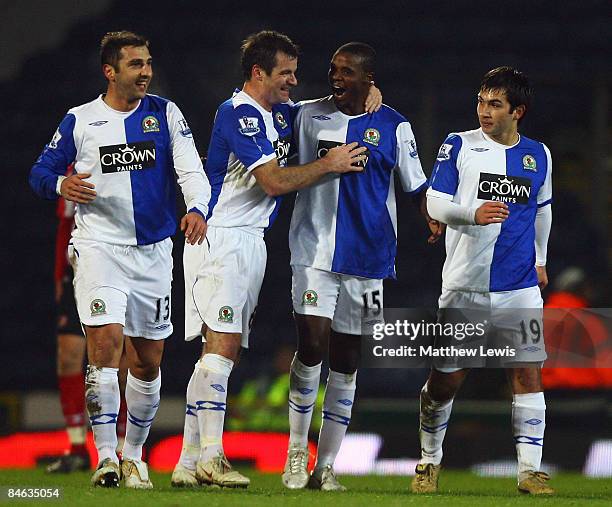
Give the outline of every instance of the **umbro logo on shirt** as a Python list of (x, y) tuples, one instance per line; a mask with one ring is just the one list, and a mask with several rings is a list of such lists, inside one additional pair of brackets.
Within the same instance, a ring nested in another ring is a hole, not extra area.
[(323, 115), (316, 115), (311, 117), (314, 119), (315, 119), (323, 121), (327, 120), (331, 120), (331, 118), (327, 116)]
[(107, 121), (104, 120), (100, 121), (96, 121), (88, 124), (91, 126), (101, 126), (109, 122)]
[(489, 148), (475, 147), (477, 148), (471, 148), (471, 151), (479, 152), (484, 152), (489, 151)]

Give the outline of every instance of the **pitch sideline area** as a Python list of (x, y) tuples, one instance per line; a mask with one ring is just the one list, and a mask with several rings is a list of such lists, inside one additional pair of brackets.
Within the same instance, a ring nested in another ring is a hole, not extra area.
[[(247, 490), (236, 491), (205, 488), (194, 490), (179, 490), (170, 488), (170, 474), (151, 473), (155, 489), (151, 491), (135, 491), (122, 488), (113, 490), (95, 489), (89, 486), (90, 473), (78, 473), (70, 475), (47, 475), (41, 469), (29, 470), (0, 470), (0, 489), (3, 495), (0, 505), (64, 505), (77, 506), (106, 505), (137, 506), (204, 505), (208, 507), (219, 506), (290, 506), (311, 503), (323, 506), (344, 507), (382, 505), (388, 506), (421, 505), (494, 505), (498, 507), (509, 505), (532, 505), (535, 500), (552, 505), (578, 505), (586, 502), (590, 505), (612, 505), (612, 479), (587, 479), (578, 474), (560, 474), (553, 477), (551, 484), (559, 493), (552, 498), (530, 498), (517, 492), (514, 479), (481, 478), (467, 471), (444, 470), (440, 482), (441, 492), (435, 495), (417, 496), (409, 492), (410, 477), (386, 476), (340, 476), (341, 481), (351, 490), (345, 493), (325, 493), (305, 490), (296, 492), (283, 489), (279, 475), (258, 473), (251, 470), (241, 470), (251, 478), (251, 487)], [(35, 501), (18, 499), (7, 500), (7, 487), (52, 488), (61, 488), (61, 498)]]

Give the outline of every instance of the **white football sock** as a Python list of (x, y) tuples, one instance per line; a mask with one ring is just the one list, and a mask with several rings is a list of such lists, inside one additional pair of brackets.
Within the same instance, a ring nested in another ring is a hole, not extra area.
[(187, 387), (186, 398), (186, 409), (182, 448), (179, 463), (190, 470), (195, 470), (200, 453), (200, 439), (197, 413), (196, 409), (195, 380), (196, 374), (198, 370), (198, 363), (196, 363)]
[(200, 438), (200, 461), (205, 462), (218, 454), (223, 453), (222, 440), (224, 420), (226, 409), (227, 389), (228, 381), (233, 365), (233, 361), (220, 355), (214, 354), (205, 354), (196, 365), (195, 382), (196, 406)]
[(117, 368), (99, 367), (88, 365), (85, 380), (85, 386), (86, 406), (92, 427), (95, 443), (98, 453), (98, 462), (110, 457), (117, 465), (119, 461), (116, 453), (117, 441), (116, 426), (120, 402), (120, 395)]
[(340, 448), (350, 422), (356, 387), (356, 372), (352, 374), (344, 374), (330, 370), (326, 388), (323, 406), (323, 419), (319, 437), (317, 457), (315, 465), (315, 470), (329, 465), (333, 465)]
[(307, 447), (308, 443), (308, 435), (313, 412), (317, 398), (321, 371), (321, 363), (313, 366), (304, 365), (298, 358), (296, 353), (291, 364), (290, 371), (289, 412), (290, 437), (288, 445), (292, 446)]
[(545, 427), (545, 415), (546, 405), (543, 391), (538, 393), (517, 394), (513, 395), (512, 412), (512, 419), (513, 433), (518, 459), (518, 481), (524, 479), (529, 471), (539, 471), (541, 462)]
[(443, 455), (442, 446), (452, 409), (453, 399), (439, 402), (431, 399), (427, 390), (427, 382), (422, 389), (420, 399), (420, 429), (419, 433), (421, 448), (421, 458), (418, 463), (422, 464), (431, 463), (435, 465), (440, 465)]
[(142, 457), (142, 447), (146, 440), (157, 411), (159, 406), (160, 398), (161, 376), (161, 369), (157, 377), (152, 381), (145, 381), (132, 376), (131, 372), (128, 370), (125, 394), (127, 409), (127, 419), (125, 441), (123, 446), (122, 455), (123, 459), (140, 460)]

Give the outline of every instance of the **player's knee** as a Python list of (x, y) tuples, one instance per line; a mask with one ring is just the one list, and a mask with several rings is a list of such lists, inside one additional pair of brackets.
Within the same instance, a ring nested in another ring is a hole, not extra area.
[(541, 368), (535, 366), (533, 367), (515, 368), (510, 370), (508, 375), (511, 383), (512, 390), (514, 394), (522, 394), (535, 392), (539, 392), (543, 390), (541, 378)]
[(140, 350), (138, 354), (131, 355), (128, 359), (128, 367), (133, 376), (142, 380), (150, 381), (157, 378), (161, 361), (161, 352), (157, 350), (144, 351)]
[(298, 351), (297, 349), (298, 358), (302, 363), (308, 366), (313, 366), (321, 363), (324, 354), (326, 342), (325, 342), (319, 338), (313, 338), (306, 340), (300, 339), (298, 342)]
[(159, 375), (159, 365), (150, 364), (146, 365), (140, 364), (136, 364), (129, 367), (130, 374), (137, 379), (149, 382), (155, 380)]
[(294, 315), (298, 334), (298, 357), (304, 364), (311, 365), (320, 363), (327, 350), (329, 339), (331, 320), (326, 318), (309, 315), (303, 315), (295, 313)]
[(332, 330), (330, 338), (329, 353), (330, 368), (334, 371), (346, 374), (352, 374), (358, 369), (361, 356), (361, 341), (359, 336), (339, 332)]
[(431, 398), (436, 401), (447, 401), (454, 397), (461, 386), (469, 371), (468, 369), (463, 369), (456, 371), (445, 373), (432, 368), (427, 384), (427, 390)]
[(427, 394), (431, 400), (435, 401), (440, 402), (446, 401), (454, 397), (454, 393), (449, 389), (445, 386), (437, 385), (433, 383), (429, 383), (427, 389)]
[(430, 398), (435, 401), (440, 402), (446, 401), (454, 398), (455, 394), (455, 390), (447, 385), (441, 385), (433, 383), (428, 383), (428, 393)]
[(358, 367), (358, 358), (354, 357), (342, 358), (341, 359), (337, 358), (333, 359), (330, 355), (330, 369), (335, 372), (346, 374), (352, 374), (356, 372)]
[(241, 348), (241, 334), (237, 333), (223, 333), (215, 332), (210, 329), (209, 328), (206, 337), (206, 343), (205, 350), (207, 354), (217, 354), (231, 360), (235, 363), (239, 360)]
[(343, 350), (339, 350), (335, 348), (330, 348), (329, 361), (331, 370), (341, 373), (347, 374), (351, 374), (355, 372), (359, 366), (360, 358), (360, 351), (351, 348), (347, 348)]
[(123, 335), (102, 329), (107, 326), (103, 326), (99, 328), (87, 327), (87, 335), (89, 363), (101, 367), (111, 367), (118, 368), (122, 351)]

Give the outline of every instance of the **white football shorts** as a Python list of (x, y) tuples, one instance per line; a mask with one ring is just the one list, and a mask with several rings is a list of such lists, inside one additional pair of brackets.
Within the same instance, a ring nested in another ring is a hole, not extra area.
[(191, 340), (200, 336), (203, 322), (215, 332), (242, 333), (242, 347), (248, 348), (248, 339), (265, 271), (267, 256), (265, 241), (261, 235), (246, 229), (215, 227), (210, 226), (203, 245), (185, 245), (184, 254), (185, 292), (185, 340)]
[(306, 266), (298, 265), (292, 265), (292, 297), (294, 311), (299, 314), (324, 317), (332, 320), (331, 328), (336, 332), (357, 335), (367, 334), (372, 324), (383, 322), (383, 281), (379, 279), (371, 279), (335, 273)]
[(130, 246), (117, 245), (75, 238), (68, 247), (68, 254), (75, 273), (74, 280), (75, 295), (79, 317), (82, 323), (89, 326), (96, 326), (114, 323), (124, 325), (124, 334), (131, 337), (141, 337), (154, 340), (166, 339), (173, 331), (171, 320), (171, 288), (173, 263), (171, 238), (150, 245)]
[[(517, 290), (485, 293), (442, 289), (442, 293), (438, 301), (440, 310), (449, 309), (466, 309), (468, 316), (475, 315), (487, 320), (487, 330), (494, 329), (496, 334), (494, 345), (487, 345), (498, 347), (509, 345), (516, 350), (516, 356), (509, 358), (505, 361), (505, 366), (512, 367), (512, 363), (543, 363), (547, 357), (545, 349), (543, 321), (543, 302), (539, 286), (534, 286)], [(450, 373), (458, 370), (458, 368), (435, 368), (441, 372)], [(469, 311), (476, 311), (472, 315)]]

